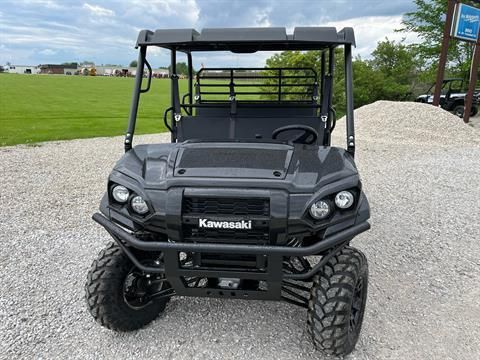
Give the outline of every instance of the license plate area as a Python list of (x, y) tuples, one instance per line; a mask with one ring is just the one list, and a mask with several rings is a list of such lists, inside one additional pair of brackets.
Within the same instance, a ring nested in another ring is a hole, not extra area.
[[(182, 296), (215, 297), (223, 297), (268, 300), (281, 300), (283, 256), (279, 255), (267, 255), (225, 254), (206, 252), (187, 253), (182, 251), (172, 250), (164, 251), (165, 273), (167, 279), (174, 289), (176, 294)], [(231, 289), (222, 288), (221, 285), (224, 279), (235, 279), (236, 287)]]
[(207, 253), (191, 252), (180, 252), (178, 255), (178, 261), (180, 269), (206, 269), (222, 271), (235, 270), (255, 271), (256, 272), (265, 273), (268, 265), (268, 256), (264, 255), (232, 254)]

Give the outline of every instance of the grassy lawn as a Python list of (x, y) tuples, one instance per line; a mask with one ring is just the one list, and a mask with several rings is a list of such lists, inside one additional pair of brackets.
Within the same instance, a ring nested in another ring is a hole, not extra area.
[[(127, 125), (129, 110), (134, 82), (133, 78), (68, 76), (54, 75), (32, 75), (0, 74), (0, 146), (55, 140), (120, 135), (124, 133)], [(151, 90), (141, 96), (136, 134), (165, 131), (163, 119), (164, 109), (169, 106), (170, 84), (169, 79), (152, 79)], [(187, 81), (183, 79), (180, 84), (181, 94), (186, 93)]]

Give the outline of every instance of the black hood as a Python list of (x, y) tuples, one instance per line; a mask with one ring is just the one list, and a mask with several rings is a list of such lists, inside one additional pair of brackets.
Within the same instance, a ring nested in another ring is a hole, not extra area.
[(358, 181), (358, 174), (351, 155), (341, 148), (312, 145), (289, 145), (281, 143), (245, 142), (187, 142), (185, 143), (138, 145), (123, 156), (114, 168), (113, 177), (126, 176), (135, 180), (141, 188), (166, 189), (177, 186), (186, 187), (205, 186), (212, 187), (267, 188), (283, 188), (291, 192), (314, 192), (324, 185), (350, 176), (354, 176), (353, 182)]

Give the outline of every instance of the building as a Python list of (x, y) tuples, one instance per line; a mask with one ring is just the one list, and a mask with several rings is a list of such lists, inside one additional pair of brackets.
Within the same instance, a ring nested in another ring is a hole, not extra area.
[(75, 64), (64, 65), (54, 64), (43, 64), (38, 67), (40, 69), (39, 73), (42, 74), (51, 74), (70, 75), (74, 75), (77, 70), (77, 65)]
[(163, 78), (168, 78), (169, 76), (169, 71), (168, 69), (164, 69), (160, 68), (161, 69), (154, 69), (153, 72), (154, 77)]
[(37, 74), (39, 71), (38, 67), (33, 65), (9, 65), (11, 66), (7, 66), (4, 68), (6, 72), (20, 74)]
[(121, 76), (119, 77), (134, 76), (136, 73), (136, 68), (129, 67), (113, 66), (96, 66), (96, 72), (97, 76)]
[[(130, 76), (132, 77), (136, 75), (137, 69), (136, 67), (132, 67), (110, 66), (96, 66), (96, 72), (97, 76), (116, 76), (125, 77)], [(169, 76), (168, 69), (162, 68), (157, 69), (152, 69), (153, 77), (160, 78), (165, 78)]]

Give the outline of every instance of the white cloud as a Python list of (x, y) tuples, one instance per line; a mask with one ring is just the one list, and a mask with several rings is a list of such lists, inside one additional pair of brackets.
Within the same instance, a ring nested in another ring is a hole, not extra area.
[(31, 6), (39, 6), (37, 5), (50, 9), (60, 9), (63, 7), (59, 3), (53, 0), (20, 0), (19, 3)]
[(271, 26), (271, 22), (269, 17), (271, 10), (270, 8), (260, 11), (258, 11), (255, 16), (255, 26), (265, 27), (269, 27)]
[(143, 0), (132, 0), (130, 5), (131, 9), (130, 12), (138, 14), (141, 20), (143, 14), (151, 20), (155, 20), (158, 25), (159, 23), (158, 18), (163, 18), (170, 17), (180, 23), (187, 23), (193, 26), (198, 21), (200, 13), (200, 9), (196, 1), (197, 0), (151, 0), (147, 1)]
[(400, 41), (404, 38), (406, 43), (411, 43), (416, 41), (417, 37), (412, 34), (408, 34), (401, 32), (395, 32), (395, 30), (402, 27), (401, 23), (402, 17), (401, 15), (397, 16), (380, 16), (362, 17), (324, 23), (323, 26), (335, 26), (339, 30), (345, 27), (354, 27), (355, 35), (357, 46), (355, 52), (364, 58), (368, 58), (376, 47), (378, 42), (384, 40), (386, 37), (390, 40)]
[(96, 16), (104, 17), (108, 17), (115, 16), (115, 12), (114, 11), (97, 5), (92, 5), (87, 3), (83, 3), (83, 8), (86, 9), (92, 14)]
[(47, 49), (49, 48), (39, 51), (39, 54), (43, 55), (48, 56), (56, 55), (57, 53), (57, 52), (51, 49)]
[(147, 51), (148, 51), (148, 56), (158, 57), (161, 56), (167, 55), (169, 54), (168, 50), (163, 49), (163, 48), (152, 46), (153, 47), (149, 47)]
[(224, 51), (220, 52), (201, 52), (193, 54), (193, 60), (194, 66), (197, 70), (203, 64), (207, 67), (261, 67), (265, 65), (266, 60), (278, 52), (276, 51), (264, 51), (251, 54), (239, 54)]

